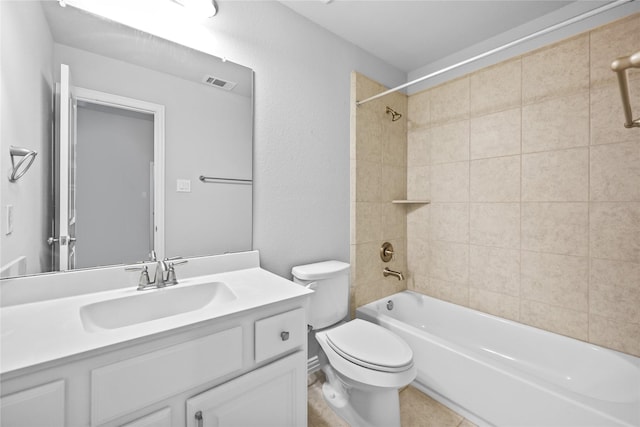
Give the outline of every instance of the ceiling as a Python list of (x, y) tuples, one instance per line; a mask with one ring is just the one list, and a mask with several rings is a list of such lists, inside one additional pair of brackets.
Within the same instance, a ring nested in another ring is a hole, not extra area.
[[(569, 5), (574, 1), (530, 0), (491, 1), (487, 0), (464, 1), (460, 0), (415, 0), (411, 1), (391, 0), (321, 0), (293, 1), (281, 0), (284, 5), (340, 37), (347, 40), (401, 70), (409, 72), (446, 57), (456, 52), (527, 23)], [(594, 8), (601, 5), (602, 1), (590, 1)]]

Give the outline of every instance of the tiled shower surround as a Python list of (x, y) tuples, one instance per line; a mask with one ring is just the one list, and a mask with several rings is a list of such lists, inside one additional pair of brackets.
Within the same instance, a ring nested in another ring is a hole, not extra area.
[[(355, 108), (352, 141), (352, 261), (355, 265), (353, 299), (356, 306), (396, 291), (400, 284), (376, 275), (384, 266), (375, 259), (381, 239), (397, 239), (400, 266), (406, 259), (408, 288), (451, 302), (589, 342), (640, 356), (640, 128), (626, 129), (615, 72), (609, 70), (612, 60), (640, 49), (640, 13), (478, 71), (405, 98), (408, 108), (402, 109), (403, 95), (396, 94)], [(381, 86), (361, 75), (354, 74), (356, 99), (380, 92)], [(635, 116), (640, 112), (640, 69), (628, 73)], [(390, 198), (431, 199), (431, 205), (391, 206)], [(383, 116), (386, 104), (407, 115), (396, 123)], [(385, 152), (406, 152), (406, 162), (385, 163)], [(406, 138), (403, 142), (395, 134), (406, 119)], [(406, 166), (406, 192), (396, 176)], [(400, 221), (392, 227), (386, 220)], [(401, 211), (407, 221), (398, 219)]]

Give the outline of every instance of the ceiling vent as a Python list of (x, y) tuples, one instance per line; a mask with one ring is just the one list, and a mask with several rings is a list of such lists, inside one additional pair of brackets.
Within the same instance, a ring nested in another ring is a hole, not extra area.
[(226, 90), (230, 91), (238, 84), (235, 82), (226, 81), (210, 75), (205, 75), (202, 80), (202, 82), (208, 85)]

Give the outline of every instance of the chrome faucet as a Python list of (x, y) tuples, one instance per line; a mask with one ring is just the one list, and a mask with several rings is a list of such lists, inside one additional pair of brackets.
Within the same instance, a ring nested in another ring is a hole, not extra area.
[(387, 267), (385, 267), (383, 271), (383, 276), (385, 277), (390, 276), (390, 275), (395, 277), (399, 280), (404, 280), (404, 278), (403, 273), (392, 270)]
[(172, 258), (166, 258), (163, 260), (158, 260), (157, 263), (153, 281), (149, 278), (148, 265), (127, 267), (124, 269), (128, 271), (137, 270), (141, 270), (140, 278), (139, 278), (137, 290), (139, 291), (151, 288), (163, 288), (167, 286), (176, 285), (178, 282), (175, 272), (174, 266), (188, 262), (187, 260), (184, 260), (176, 262), (170, 262), (182, 258), (180, 257), (174, 257)]

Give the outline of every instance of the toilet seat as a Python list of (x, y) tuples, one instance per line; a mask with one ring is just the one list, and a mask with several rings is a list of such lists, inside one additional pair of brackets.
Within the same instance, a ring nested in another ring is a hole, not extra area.
[(359, 319), (355, 319), (349, 322), (327, 331), (327, 344), (338, 354), (349, 361), (365, 368), (386, 372), (404, 372), (413, 365), (413, 354), (411, 349), (404, 341), (391, 332), (375, 324)]
[[(377, 358), (372, 356), (373, 351), (362, 350), (360, 354), (346, 342), (341, 341), (342, 335), (349, 337), (351, 332), (364, 329), (368, 331), (380, 329), (384, 331), (380, 334), (373, 332), (374, 340), (365, 340), (365, 347), (373, 347), (379, 336), (384, 336), (385, 332), (393, 334), (380, 326), (360, 319), (356, 319), (331, 329), (316, 332), (315, 336), (331, 366), (342, 379), (352, 385), (359, 384), (358, 387), (400, 388), (405, 386), (415, 379), (417, 371), (412, 359), (412, 352), (409, 346), (398, 337), (402, 344), (393, 343), (395, 347), (407, 350), (409, 355), (408, 364), (406, 356), (394, 358), (385, 357)], [(373, 328), (367, 326), (347, 326), (354, 322), (357, 325), (361, 322), (369, 323)], [(340, 346), (340, 353), (334, 349), (336, 339)], [(330, 333), (334, 338), (334, 342), (331, 346), (328, 337)], [(361, 337), (370, 336), (363, 333)], [(367, 362), (371, 367), (365, 366)], [(357, 345), (353, 341), (352, 346)], [(350, 358), (344, 357), (348, 354)], [(346, 333), (344, 329), (347, 325)]]

